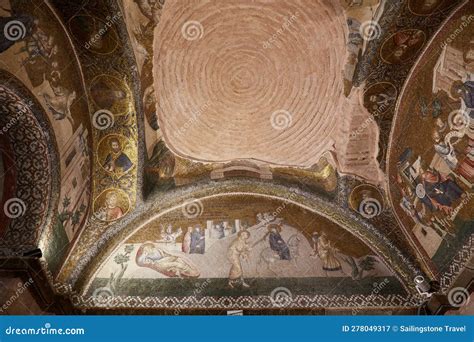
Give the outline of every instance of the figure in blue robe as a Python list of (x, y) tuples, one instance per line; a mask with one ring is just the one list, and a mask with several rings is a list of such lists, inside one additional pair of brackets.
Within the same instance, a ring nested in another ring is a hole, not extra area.
[(191, 233), (190, 254), (204, 254), (205, 252), (205, 237), (201, 232), (199, 227), (195, 227), (194, 231)]
[(461, 97), (467, 109), (467, 114), (472, 120), (474, 117), (474, 81), (469, 79), (466, 82), (456, 81), (453, 86), (452, 92), (457, 95)]
[(423, 173), (422, 178), (423, 184), (425, 188), (426, 194), (429, 199), (439, 205), (446, 207), (452, 207), (453, 203), (460, 198), (464, 192), (456, 182), (452, 179), (448, 177), (442, 177), (440, 173), (436, 171), (427, 170)]
[(114, 159), (113, 155), (109, 154), (106, 159), (104, 165), (109, 165), (113, 163), (114, 165), (114, 170), (120, 169), (123, 173), (127, 171), (131, 168), (133, 164), (129, 158), (126, 154), (122, 152)]
[(463, 86), (462, 97), (465, 103), (467, 108), (472, 109), (474, 109), (474, 81), (468, 81), (463, 84)]
[(109, 141), (110, 145), (111, 151), (107, 156), (103, 164), (103, 166), (107, 171), (116, 173), (120, 173), (128, 171), (133, 165), (133, 164), (127, 155), (123, 152), (119, 139), (114, 138)]
[(270, 232), (269, 235), (269, 241), (271, 249), (276, 252), (279, 256), (281, 260), (290, 260), (290, 251), (286, 243), (283, 239), (280, 234), (277, 230), (273, 228)]

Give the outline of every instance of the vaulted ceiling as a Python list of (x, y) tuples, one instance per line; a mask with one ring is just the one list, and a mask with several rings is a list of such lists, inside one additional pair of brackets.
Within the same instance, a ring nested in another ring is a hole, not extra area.
[(46, 0), (42, 1), (0, 0), (0, 204), (0, 255), (5, 265), (18, 259), (36, 257), (53, 293), (80, 310), (174, 310), (286, 309), (331, 310), (399, 310), (419, 307), (434, 292), (446, 296), (458, 282), (473, 254), (474, 106), (473, 2), (460, 0), (254, 1), (180, 1), (162, 0), (82, 1)]

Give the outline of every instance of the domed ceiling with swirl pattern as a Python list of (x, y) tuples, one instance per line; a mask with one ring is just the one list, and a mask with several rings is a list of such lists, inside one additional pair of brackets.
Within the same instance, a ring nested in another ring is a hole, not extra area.
[(24, 271), (29, 275), (41, 309), (47, 312), (130, 313), (206, 313), (257, 312), (329, 314), (412, 313), (434, 305), (459, 308), (459, 299), (472, 293), (474, 146), (474, 2), (457, 0), (320, 0), (308, 1), (226, 0), (122, 0), (118, 1), (0, 0), (0, 235), (0, 280)]

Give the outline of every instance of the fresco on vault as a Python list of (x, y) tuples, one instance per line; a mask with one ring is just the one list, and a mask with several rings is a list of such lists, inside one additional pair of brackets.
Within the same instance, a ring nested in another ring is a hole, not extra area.
[(165, 1), (164, 0), (152, 1), (135, 0), (133, 1), (122, 1), (128, 30), (132, 41), (132, 45), (136, 56), (141, 85), (141, 98), (143, 106), (145, 121), (145, 140), (147, 148), (148, 156), (151, 157), (155, 143), (160, 140), (161, 134), (156, 113), (156, 101), (152, 74), (153, 62), (153, 32), (160, 19), (161, 11)]
[[(315, 227), (310, 213), (300, 211), (291, 205), (272, 200), (262, 199), (256, 200), (247, 198), (248, 210), (235, 208), (239, 198), (228, 198), (203, 202), (192, 210), (184, 211), (180, 208), (154, 221), (137, 231), (113, 252), (98, 272), (90, 287), (90, 291), (112, 282), (120, 272), (120, 286), (116, 288), (116, 293), (124, 295), (139, 283), (140, 293), (144, 295), (156, 286), (169, 286), (174, 280), (193, 281), (199, 284), (204, 280), (213, 282), (227, 291), (226, 296), (248, 289), (253, 291), (282, 282), (291, 287), (301, 282), (306, 284), (323, 279), (328, 289), (343, 279), (347, 282), (364, 284), (388, 277), (394, 285), (399, 283), (378, 256), (356, 238), (329, 221), (319, 218)], [(117, 262), (126, 249), (132, 251), (126, 263), (126, 270), (122, 273), (122, 266), (118, 267)], [(311, 294), (311, 289), (305, 288), (306, 294)]]
[(371, 40), (379, 38), (381, 31), (374, 28), (370, 23), (377, 22), (383, 13), (385, 6), (385, 1), (375, 0), (354, 1), (352, 0), (339, 0), (344, 9), (347, 19), (348, 32), (347, 47), (348, 55), (346, 64), (343, 71), (344, 77), (344, 92), (347, 97), (351, 92), (353, 87), (352, 82), (360, 57), (365, 53), (368, 44)]
[[(228, 278), (232, 280), (258, 277), (272, 277), (351, 276), (353, 271), (357, 273), (359, 278), (363, 275), (387, 275), (386, 269), (381, 265), (376, 256), (371, 255), (355, 258), (338, 249), (325, 233), (314, 232), (309, 239), (295, 228), (283, 222), (267, 224), (263, 222), (243, 229), (238, 220), (231, 224), (227, 221), (214, 223), (209, 220), (206, 228), (198, 224), (187, 227), (185, 231), (180, 227), (168, 226), (158, 240), (134, 244), (138, 251), (134, 265), (130, 268), (148, 277), (156, 278), (179, 277)], [(359, 270), (355, 265), (367, 262), (372, 259), (373, 269)], [(216, 267), (214, 260), (220, 260), (220, 266)], [(148, 268), (156, 272), (139, 269), (142, 267)]]
[(452, 258), (453, 252), (462, 246), (473, 231), (474, 208), (473, 204), (474, 164), (474, 66), (472, 37), (474, 33), (471, 23), (474, 16), (457, 16), (448, 26), (443, 29), (420, 61), (408, 83), (400, 105), (395, 133), (393, 137), (394, 141), (403, 142), (392, 147), (390, 158), (392, 159), (391, 184), (397, 193), (393, 198), (396, 211), (403, 219), (403, 223), (411, 229), (415, 237), (435, 263), (442, 271)]
[(131, 108), (132, 95), (128, 87), (122, 80), (110, 75), (99, 75), (92, 80), (89, 89), (91, 95), (91, 99), (98, 108), (109, 110), (116, 116), (124, 115), (129, 113)]
[[(48, 118), (54, 132), (60, 158), (60, 173), (61, 181), (60, 202), (55, 221), (54, 235), (58, 242), (54, 247), (66, 252), (65, 246), (75, 238), (87, 215), (90, 201), (90, 130), (87, 104), (81, 81), (81, 72), (71, 45), (60, 22), (56, 20), (54, 15), (44, 1), (32, 7), (27, 2), (12, 0), (0, 0), (1, 31), (0, 44), (1, 67), (13, 74), (36, 96)], [(63, 252), (52, 251), (59, 261)]]
[(68, 23), (68, 26), (73, 36), (79, 44), (92, 51), (97, 54), (106, 55), (113, 53), (117, 49), (120, 44), (117, 32), (110, 24), (117, 22), (122, 15), (120, 11), (110, 16), (108, 16), (103, 20), (95, 16), (79, 14), (70, 19)]
[(372, 115), (377, 116), (385, 114), (395, 103), (398, 95), (396, 87), (392, 83), (388, 82), (381, 82), (371, 85), (364, 93), (364, 105), (369, 111)]

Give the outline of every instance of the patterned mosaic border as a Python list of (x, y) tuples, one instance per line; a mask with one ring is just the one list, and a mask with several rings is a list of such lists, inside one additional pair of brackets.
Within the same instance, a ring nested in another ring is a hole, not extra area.
[[(53, 214), (58, 202), (59, 190), (59, 165), (55, 141), (45, 115), (40, 109), (40, 105), (34, 102), (34, 98), (14, 76), (4, 71), (0, 71), (0, 110), (7, 115), (2, 118), (7, 127), (11, 126), (6, 133), (11, 141), (14, 152), (17, 174), (14, 197), (24, 202), (23, 212), (20, 216), (12, 218), (8, 228), (0, 241), (0, 254), (5, 256), (20, 255), (24, 252), (37, 248), (40, 237), (51, 225)], [(27, 105), (23, 99), (29, 99)]]
[(460, 274), (474, 255), (474, 232), (470, 237), (468, 241), (459, 251), (453, 259), (447, 271), (441, 275), (440, 279), (441, 289), (442, 293), (447, 293), (450, 288)]
[(315, 296), (297, 295), (287, 300), (283, 303), (277, 303), (269, 296), (245, 296), (233, 298), (231, 297), (204, 297), (200, 298), (192, 297), (167, 297), (163, 298), (151, 297), (112, 297), (100, 302), (95, 297), (81, 297), (83, 296), (72, 297), (73, 305), (79, 308), (84, 308), (99, 307), (110, 309), (127, 308), (131, 307), (135, 309), (148, 308), (163, 309), (161, 308), (180, 309), (272, 309), (278, 308), (283, 309), (301, 309), (332, 308), (368, 308), (375, 307), (379, 308), (388, 307), (403, 307), (407, 308), (420, 306), (423, 301), (419, 296), (411, 295), (407, 296), (395, 295), (382, 296), (378, 295), (324, 296), (319, 295)]

